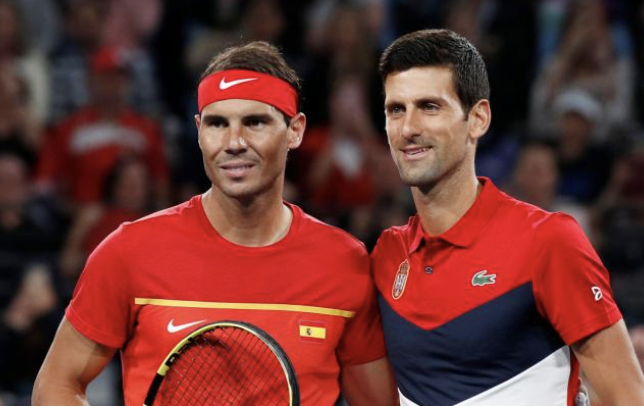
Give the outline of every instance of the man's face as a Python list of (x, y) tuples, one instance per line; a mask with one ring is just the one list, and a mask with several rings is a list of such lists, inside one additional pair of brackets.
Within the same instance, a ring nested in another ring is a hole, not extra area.
[(300, 144), (305, 125), (305, 117), (299, 113), (291, 121), (291, 125), (287, 127), (282, 113), (272, 106), (261, 102), (250, 100), (231, 99), (215, 102), (205, 107), (195, 118), (199, 133), (199, 143), (203, 157), (205, 170), (214, 187), (228, 197), (240, 199), (252, 198), (267, 191), (282, 187), (288, 149), (297, 148)]
[(92, 72), (91, 77), (91, 81), (92, 101), (95, 105), (105, 107), (123, 106), (127, 102), (128, 78), (126, 71), (116, 70), (111, 71), (99, 72)]
[(386, 130), (392, 156), (398, 168), (402, 181), (411, 186), (421, 187), (433, 185), (444, 177), (473, 163), (476, 139), (480, 136), (477, 131), (472, 131), (472, 122), (464, 112), (454, 88), (451, 69), (444, 67), (418, 67), (388, 75), (385, 82), (385, 102)]

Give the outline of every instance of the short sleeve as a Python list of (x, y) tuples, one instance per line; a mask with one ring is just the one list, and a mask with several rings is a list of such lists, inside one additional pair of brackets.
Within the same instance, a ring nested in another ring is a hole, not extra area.
[[(374, 284), (371, 276), (365, 279), (361, 306), (357, 310), (355, 316), (347, 322), (344, 332), (337, 349), (337, 353), (339, 360), (342, 365), (357, 365), (373, 361), (384, 357), (386, 353), (381, 321), (376, 299)], [(369, 266), (369, 260), (365, 253), (363, 265), (367, 270)], [(368, 271), (366, 275), (371, 275)]]
[(560, 213), (555, 213), (547, 220), (539, 225), (536, 233), (535, 250), (535, 261), (533, 265), (534, 292), (540, 312), (548, 319), (567, 345), (571, 345), (581, 339), (610, 326), (621, 319), (621, 314), (614, 300), (610, 285), (608, 272), (580, 227), (570, 216)]
[(122, 226), (105, 239), (90, 256), (75, 288), (72, 299), (66, 310), (66, 317), (79, 332), (88, 338), (96, 342), (112, 348), (120, 348), (126, 340), (130, 329), (133, 299), (130, 298), (127, 274), (120, 252)]

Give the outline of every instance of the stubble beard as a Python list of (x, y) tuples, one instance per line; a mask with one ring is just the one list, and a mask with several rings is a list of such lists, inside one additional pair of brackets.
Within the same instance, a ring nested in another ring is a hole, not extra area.
[(424, 165), (412, 166), (398, 160), (396, 160), (396, 165), (398, 169), (401, 181), (410, 187), (426, 188), (431, 187), (437, 182), (440, 177), (440, 169), (435, 161)]
[(212, 187), (218, 190), (219, 193), (227, 198), (238, 201), (243, 205), (250, 205), (262, 196), (270, 194), (271, 188), (280, 188), (279, 181), (283, 182), (278, 174), (270, 178), (256, 179), (248, 179), (238, 182), (222, 179), (215, 179), (215, 181), (211, 178)]

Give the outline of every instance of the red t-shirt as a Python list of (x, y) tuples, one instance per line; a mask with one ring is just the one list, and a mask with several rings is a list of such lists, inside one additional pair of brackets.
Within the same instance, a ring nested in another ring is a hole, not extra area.
[[(141, 405), (152, 379), (168, 352), (194, 328), (210, 322), (227, 319), (248, 321), (262, 328), (278, 341), (293, 363), (300, 385), (302, 405), (316, 406), (333, 405), (338, 396), (340, 366), (365, 363), (384, 357), (385, 351), (367, 254), (362, 243), (341, 230), (328, 226), (305, 214), (297, 206), (289, 205), (295, 216), (287, 236), (275, 244), (264, 247), (243, 247), (225, 240), (213, 229), (202, 208), (201, 197), (197, 196), (185, 203), (122, 226), (102, 243), (90, 257), (65, 315), (78, 331), (90, 339), (107, 346), (122, 349), (125, 400), (128, 406)], [(323, 338), (305, 336), (307, 325), (324, 330)]]
[(76, 113), (61, 123), (45, 141), (36, 170), (36, 181), (52, 181), (58, 183), (73, 201), (81, 203), (100, 202), (105, 185), (104, 180), (122, 154), (133, 154), (143, 158), (153, 179), (164, 183), (168, 177), (167, 161), (165, 157), (162, 135), (157, 125), (152, 121), (132, 112), (123, 112), (115, 121), (105, 122), (99, 121), (96, 111), (90, 107)]

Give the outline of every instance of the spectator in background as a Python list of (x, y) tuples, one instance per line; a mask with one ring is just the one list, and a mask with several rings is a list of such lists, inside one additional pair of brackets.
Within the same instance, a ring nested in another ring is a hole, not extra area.
[(0, 0), (0, 71), (8, 70), (20, 80), (24, 86), (25, 102), (33, 115), (31, 119), (36, 123), (41, 122), (46, 118), (48, 103), (47, 62), (44, 55), (31, 47), (27, 33), (23, 26), (19, 8), (13, 0)]
[(3, 280), (9, 280), (9, 285), (0, 282), (0, 297), (13, 294), (10, 282), (24, 264), (35, 259), (46, 260), (53, 257), (53, 255), (58, 248), (56, 229), (52, 228), (51, 224), (41, 210), (34, 204), (29, 195), (30, 187), (28, 169), (25, 161), (18, 155), (6, 152), (0, 154), (0, 268)]
[(165, 103), (160, 99), (157, 69), (150, 47), (150, 42), (153, 34), (159, 23), (163, 7), (162, 0), (109, 0), (104, 30), (104, 44), (120, 50), (130, 74), (131, 80), (134, 85), (128, 91), (128, 103), (130, 107), (141, 113), (160, 119), (165, 119)]
[(62, 24), (59, 4), (61, 0), (13, 0), (20, 9), (23, 23), (25, 30), (28, 34), (27, 37), (32, 48), (45, 57), (50, 53), (59, 41), (62, 31)]
[(0, 156), (0, 365), (6, 366), (0, 372), (0, 404), (13, 405), (28, 405), (31, 385), (53, 337), (60, 317), (57, 306), (58, 296), (55, 290), (51, 271), (58, 245), (56, 231), (51, 229), (41, 214), (29, 199), (28, 166), (19, 155), (2, 152)]
[(37, 182), (41, 192), (50, 193), (57, 188), (62, 197), (74, 207), (97, 202), (101, 199), (105, 179), (122, 154), (133, 154), (141, 156), (145, 161), (153, 180), (153, 192), (156, 204), (162, 207), (166, 204), (168, 192), (168, 166), (164, 150), (164, 141), (161, 131), (155, 122), (137, 113), (127, 105), (127, 90), (130, 83), (127, 67), (117, 51), (111, 48), (102, 48), (93, 55), (91, 61), (91, 100), (89, 105), (62, 121), (47, 139), (41, 154), (37, 170)]
[(31, 171), (35, 163), (37, 151), (41, 141), (42, 130), (38, 120), (33, 115), (27, 101), (26, 90), (24, 84), (11, 68), (0, 66), (0, 153), (11, 153), (19, 155), (27, 164)]
[(154, 206), (151, 201), (150, 187), (151, 181), (145, 161), (133, 156), (126, 155), (119, 159), (105, 180), (104, 195), (101, 202), (88, 206), (76, 214), (65, 244), (62, 251), (60, 265), (62, 275), (73, 286), (80, 271), (90, 253), (95, 249), (98, 244), (122, 223), (128, 221), (133, 221), (149, 213)]
[(551, 109), (556, 98), (570, 88), (583, 89), (598, 101), (603, 119), (597, 123), (598, 134), (602, 137), (609, 137), (612, 131), (630, 124), (633, 119), (633, 101), (635, 77), (631, 40), (624, 31), (618, 36), (613, 28), (619, 24), (609, 21), (606, 8), (601, 0), (574, 0), (569, 3), (564, 20), (557, 49), (550, 59), (543, 65), (533, 88), (531, 100), (531, 127), (538, 133), (550, 133), (554, 130), (550, 124), (557, 113)]
[(59, 299), (48, 267), (42, 264), (33, 264), (26, 267), (24, 274), (9, 304), (5, 307), (0, 308), (0, 365), (6, 366), (0, 370), (0, 404), (23, 406), (30, 405), (31, 390), (37, 373), (47, 352), (49, 345), (55, 334), (62, 312), (59, 306)]
[(105, 25), (105, 42), (111, 46), (126, 49), (138, 49), (144, 47), (157, 28), (160, 20), (163, 9), (163, 2), (160, 0), (110, 0), (109, 3)]
[(590, 93), (581, 89), (569, 89), (557, 96), (553, 104), (553, 108), (555, 128), (555, 140), (559, 177), (558, 195), (579, 204), (588, 205), (594, 203), (606, 185), (609, 179), (613, 160), (612, 151), (605, 147), (606, 143), (597, 139), (596, 131), (603, 118), (601, 106)]
[(375, 62), (377, 61), (375, 32), (369, 26), (366, 13), (367, 7), (349, 2), (331, 2), (331, 8), (321, 20), (311, 24), (312, 29), (307, 32), (308, 62), (303, 74), (304, 80), (306, 84), (304, 98), (310, 126), (326, 125), (330, 121), (329, 100), (336, 81), (342, 76), (356, 76), (363, 82), (367, 93), (366, 101), (369, 118), (374, 123), (382, 122), (382, 102), (381, 86), (376, 75)]
[(286, 25), (286, 21), (279, 0), (253, 0), (248, 2), (246, 6), (242, 8), (242, 19), (241, 24), (244, 37), (246, 41), (251, 41), (256, 40), (279, 44)]
[(543, 143), (531, 143), (524, 146), (520, 149), (510, 183), (504, 188), (509, 195), (548, 211), (562, 211), (574, 217), (588, 235), (592, 237), (588, 209), (573, 202), (562, 199), (557, 194), (559, 178), (559, 173), (556, 154), (553, 148)]
[(373, 203), (375, 198), (374, 185), (371, 168), (375, 163), (371, 161), (376, 155), (374, 151), (380, 147), (375, 130), (372, 126), (367, 113), (364, 86), (356, 77), (339, 78), (334, 86), (329, 100), (330, 120), (327, 126), (321, 126), (308, 131), (302, 145), (300, 160), (303, 164), (295, 170), (304, 177), (300, 184), (311, 202), (314, 212), (322, 216), (340, 217), (349, 215), (354, 210)]
[(613, 269), (612, 276), (615, 295), (626, 317), (638, 323), (644, 322), (644, 297), (641, 290), (644, 282), (644, 145), (639, 145), (617, 159), (611, 178), (603, 194), (594, 208), (596, 233), (600, 238), (597, 242), (598, 250), (605, 263)]
[[(50, 75), (51, 95), (49, 122), (55, 124), (91, 102), (91, 56), (106, 45), (106, 26), (110, 3), (99, 0), (63, 0), (65, 32), (61, 40), (50, 57), (51, 63)], [(158, 100), (153, 65), (147, 53), (137, 49), (120, 49), (122, 60), (130, 72), (132, 85), (127, 91), (127, 104), (138, 112), (150, 115), (158, 113)]]
[(66, 0), (60, 3), (63, 11), (64, 29), (62, 37), (50, 56), (50, 77), (51, 95), (48, 120), (51, 123), (56, 123), (89, 102), (89, 92), (87, 88), (87, 73), (86, 66), (88, 57), (99, 48), (103, 42), (106, 10), (106, 3), (95, 0)]

